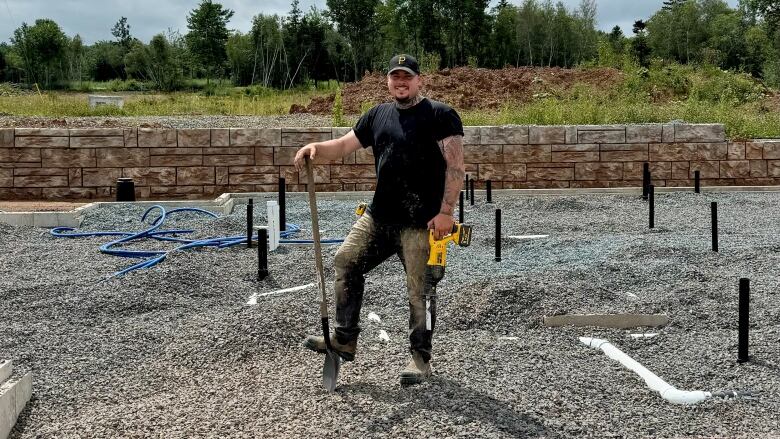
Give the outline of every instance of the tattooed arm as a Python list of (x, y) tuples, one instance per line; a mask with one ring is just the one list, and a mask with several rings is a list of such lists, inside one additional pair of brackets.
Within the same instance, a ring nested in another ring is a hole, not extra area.
[(446, 138), (440, 141), (439, 145), (441, 149), (447, 165), (445, 176), (445, 189), (440, 211), (442, 214), (452, 215), (455, 207), (458, 200), (465, 176), (465, 170), (463, 148), (463, 137), (459, 135), (455, 135)]
[(445, 235), (450, 233), (454, 222), (452, 215), (459, 197), (465, 175), (465, 170), (463, 150), (463, 137), (459, 135), (454, 135), (439, 141), (439, 145), (446, 162), (445, 183), (444, 195), (441, 203), (440, 212), (428, 224), (429, 229), (433, 229), (434, 233), (435, 239), (440, 239)]

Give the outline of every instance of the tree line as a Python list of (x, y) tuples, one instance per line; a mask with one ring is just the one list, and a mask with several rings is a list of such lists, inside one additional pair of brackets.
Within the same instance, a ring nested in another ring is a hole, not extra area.
[(171, 30), (155, 35), (148, 43), (133, 37), (128, 19), (122, 16), (111, 29), (112, 39), (85, 46), (79, 34), (69, 38), (54, 20), (43, 18), (15, 29), (9, 43), (0, 43), (0, 80), (38, 85), (42, 88), (55, 88), (77, 81), (136, 80), (151, 88), (162, 90), (182, 89), (187, 80), (198, 78), (228, 80), (239, 86), (253, 85), (284, 89), (321, 80), (355, 81), (367, 71), (382, 71), (391, 55), (401, 52), (416, 54), (424, 71), (461, 66), (500, 68), (508, 66), (555, 66), (610, 65), (621, 59), (647, 67), (653, 59), (690, 64), (706, 64), (749, 73), (774, 85), (780, 85), (780, 7), (776, 0), (743, 0), (733, 9), (723, 0), (665, 0), (663, 7), (647, 19), (638, 19), (627, 36), (617, 25), (609, 34), (596, 29), (596, 0), (584, 0), (572, 10), (550, 0), (523, 0), (516, 4), (501, 0), (491, 9), (489, 0), (326, 0), (326, 10), (301, 11), (298, 0), (293, 0), (289, 12), (282, 16), (259, 13), (253, 17), (251, 28), (246, 33), (228, 28), (234, 12), (213, 0), (204, 0), (188, 13), (186, 34)]

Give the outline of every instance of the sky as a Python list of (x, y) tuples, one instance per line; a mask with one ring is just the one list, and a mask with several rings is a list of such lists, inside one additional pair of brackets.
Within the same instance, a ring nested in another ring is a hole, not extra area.
[[(57, 22), (69, 38), (78, 33), (86, 45), (101, 40), (112, 40), (111, 28), (123, 16), (128, 18), (132, 36), (149, 43), (153, 35), (172, 29), (186, 34), (186, 17), (191, 10), (197, 7), (199, 0), (0, 0), (0, 41), (8, 43), (14, 32), (24, 21), (31, 25), (37, 18), (49, 18)], [(621, 26), (625, 35), (630, 35), (633, 23), (636, 19), (647, 19), (662, 6), (663, 0), (596, 0), (598, 28), (609, 32), (615, 25)], [(227, 8), (232, 9), (235, 13), (229, 24), (229, 28), (245, 32), (251, 29), (251, 18), (258, 13), (287, 15), (292, 0), (215, 0)], [(300, 8), (306, 12), (313, 5), (321, 10), (326, 8), (326, 0), (300, 0)], [(574, 10), (581, 0), (560, 0), (568, 9)], [(726, 0), (730, 6), (735, 7), (739, 0)], [(523, 0), (509, 0), (514, 4), (520, 4)], [(492, 0), (491, 6), (498, 1)]]

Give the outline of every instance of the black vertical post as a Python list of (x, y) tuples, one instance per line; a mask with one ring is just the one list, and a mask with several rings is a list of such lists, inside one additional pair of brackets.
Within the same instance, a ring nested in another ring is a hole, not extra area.
[(486, 202), (488, 203), (492, 203), (492, 184), (491, 180), (486, 180)]
[(642, 175), (643, 183), (642, 190), (643, 188), (642, 196), (643, 200), (647, 200), (648, 198), (649, 184), (650, 184), (649, 179), (649, 163), (644, 163), (643, 166), (643, 171)]
[(695, 193), (700, 193), (700, 172), (699, 170), (695, 170), (694, 173)]
[(258, 280), (262, 280), (268, 276), (267, 256), (268, 242), (268, 230), (265, 228), (260, 228), (258, 231)]
[(466, 200), (469, 200), (469, 192), (468, 194), (469, 188), (469, 176), (470, 175), (466, 174), (465, 187), (466, 192), (465, 196)]
[(247, 206), (247, 248), (252, 248), (253, 223), (253, 199), (249, 198)]
[(501, 262), (501, 209), (496, 209), (495, 214), (495, 262)]
[(470, 194), (470, 205), (472, 205), (473, 206), (475, 202), (474, 195), (474, 181), (472, 178), (470, 181), (470, 188), (469, 186)]
[(649, 208), (649, 228), (652, 229), (654, 228), (654, 215), (655, 211), (654, 206), (654, 185), (648, 185)]
[(749, 360), (748, 348), (749, 344), (749, 279), (745, 278), (741, 278), (739, 282), (739, 317), (738, 328), (738, 357), (737, 362), (740, 363), (748, 362)]
[(280, 218), (279, 231), (286, 231), (286, 182), (285, 178), (279, 178), (278, 187), (279, 220)]
[(717, 202), (711, 202), (711, 212), (712, 222), (711, 220), (712, 228), (712, 251), (718, 252), (718, 229)]
[(464, 191), (460, 191), (459, 198), (459, 223), (462, 224), (464, 223)]

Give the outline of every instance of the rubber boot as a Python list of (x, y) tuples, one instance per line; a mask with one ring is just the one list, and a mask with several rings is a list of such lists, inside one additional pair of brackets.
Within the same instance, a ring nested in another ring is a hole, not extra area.
[(432, 373), (430, 362), (425, 362), (421, 354), (413, 352), (411, 361), (401, 373), (400, 376), (400, 381), (402, 386), (407, 386), (421, 383), (430, 377)]
[[(331, 335), (330, 341), (332, 347), (339, 356), (345, 361), (353, 361), (356, 353), (356, 340), (344, 344), (340, 343), (334, 335)], [(310, 335), (303, 341), (303, 346), (313, 351), (320, 353), (325, 353), (327, 349), (327, 345), (323, 336), (316, 336)]]

